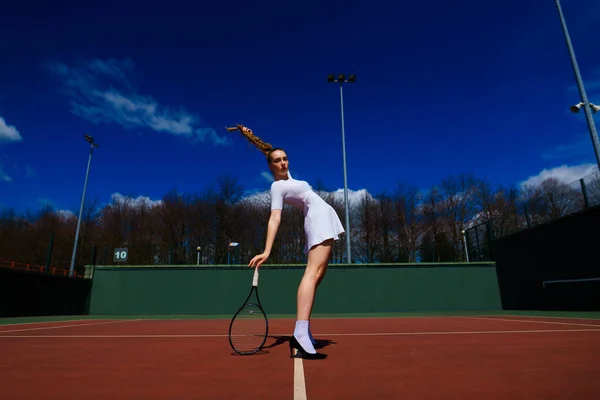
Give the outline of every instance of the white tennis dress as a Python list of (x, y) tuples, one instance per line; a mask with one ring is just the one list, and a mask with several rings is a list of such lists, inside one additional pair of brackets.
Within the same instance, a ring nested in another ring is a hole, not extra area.
[(331, 206), (312, 190), (311, 186), (305, 181), (293, 179), (290, 174), (288, 179), (275, 181), (271, 186), (271, 210), (282, 209), (284, 204), (290, 205), (302, 212), (304, 216), (304, 227), (306, 238), (306, 242), (304, 252), (307, 253), (309, 249), (329, 239), (339, 240), (339, 235), (345, 233), (343, 226), (335, 211)]

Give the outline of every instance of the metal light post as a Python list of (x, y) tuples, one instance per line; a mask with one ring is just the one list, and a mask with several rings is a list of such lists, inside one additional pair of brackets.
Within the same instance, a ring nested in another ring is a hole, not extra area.
[(228, 264), (231, 264), (231, 252), (235, 250), (232, 249), (235, 249), (236, 254), (234, 255), (235, 263), (238, 263), (239, 261), (239, 243), (237, 242), (230, 242), (228, 246)]
[(72, 258), (70, 268), (70, 276), (72, 277), (74, 273), (75, 262), (79, 236), (81, 222), (83, 210), (86, 191), (87, 185), (91, 162), (93, 150), (95, 147), (99, 147), (99, 145), (95, 143), (93, 137), (87, 134), (83, 136), (87, 142), (90, 143), (90, 150), (87, 167), (85, 178), (83, 191), (80, 208), (75, 237), (75, 241), (72, 254)]
[[(594, 148), (598, 167), (600, 168), (600, 143), (591, 111), (592, 109), (587, 97), (573, 48), (559, 0), (555, 0), (557, 9), (561, 23), (565, 38), (576, 79), (582, 102), (582, 103), (586, 117), (587, 122)], [(576, 106), (577, 112), (579, 111), (579, 107)]]
[(466, 235), (466, 231), (464, 230), (462, 230), (463, 239), (465, 255), (466, 259), (466, 262), (469, 263), (469, 256), (467, 242)]
[(347, 80), (344, 74), (339, 74), (336, 80), (335, 74), (328, 74), (328, 83), (339, 83), (340, 87), (341, 116), (342, 138), (343, 171), (344, 177), (344, 191), (345, 213), (346, 226), (347, 258), (348, 263), (352, 263), (351, 250), (350, 225), (349, 212), (348, 191), (347, 178), (346, 159), (345, 136), (344, 117), (343, 94), (343, 83), (354, 83), (356, 79), (356, 75), (349, 75)]

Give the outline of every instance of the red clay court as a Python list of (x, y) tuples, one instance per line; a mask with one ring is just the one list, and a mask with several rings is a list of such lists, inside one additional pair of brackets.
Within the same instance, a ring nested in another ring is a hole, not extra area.
[(315, 318), (312, 324), (316, 339), (328, 343), (321, 351), (330, 355), (326, 360), (291, 359), (287, 340), (293, 329), (294, 319), (270, 318), (269, 337), (263, 351), (251, 356), (237, 356), (229, 346), (227, 335), (229, 319), (208, 320), (191, 318), (147, 317), (124, 319), (93, 319), (75, 316), (71, 319), (17, 319), (0, 321), (0, 398), (13, 400), (46, 399), (182, 400), (187, 399), (320, 399), (478, 399), (579, 400), (600, 399), (600, 314), (594, 313), (579, 317), (514, 314), (505, 313), (500, 315), (402, 316), (379, 318)]

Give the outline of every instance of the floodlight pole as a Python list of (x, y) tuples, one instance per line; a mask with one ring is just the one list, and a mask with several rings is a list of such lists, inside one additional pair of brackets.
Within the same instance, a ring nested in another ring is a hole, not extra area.
[(345, 212), (346, 232), (347, 256), (347, 262), (352, 264), (351, 247), (351, 243), (349, 210), (348, 189), (347, 178), (346, 157), (345, 134), (344, 116), (343, 93), (343, 83), (354, 83), (357, 75), (349, 75), (348, 79), (346, 79), (344, 74), (338, 74), (337, 80), (332, 73), (328, 77), (328, 82), (333, 83), (339, 83), (340, 87), (341, 120), (342, 138), (343, 173), (344, 175), (344, 194)]
[(85, 198), (88, 180), (89, 174), (93, 151), (94, 147), (99, 147), (94, 141), (93, 137), (88, 135), (84, 135), (85, 140), (90, 144), (90, 150), (87, 167), (85, 178), (83, 191), (78, 219), (73, 250), (72, 253), (72, 258), (70, 267), (70, 271), (69, 275), (72, 277), (74, 274), (74, 270), (77, 250), (80, 228)]
[(600, 143), (591, 111), (589, 102), (585, 90), (575, 55), (566, 23), (559, 0), (555, 0), (557, 9), (571, 61), (575, 75), (585, 114), (593, 145), (597, 163), (599, 169), (600, 171)]
[(465, 256), (466, 258), (466, 262), (469, 263), (469, 255), (466, 236), (466, 231), (464, 230), (462, 230), (463, 239)]

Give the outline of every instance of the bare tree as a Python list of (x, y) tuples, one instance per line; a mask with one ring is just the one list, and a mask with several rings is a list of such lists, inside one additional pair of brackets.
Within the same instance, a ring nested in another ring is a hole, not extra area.
[(230, 242), (238, 240), (234, 237), (237, 233), (233, 216), (233, 206), (242, 198), (243, 192), (243, 188), (238, 179), (227, 174), (223, 174), (218, 177), (213, 185), (207, 192), (213, 206), (214, 219), (213, 222), (213, 238), (212, 245), (214, 248), (216, 263), (223, 264), (227, 262), (227, 253)]
[(493, 221), (494, 234), (497, 236), (502, 236), (513, 232), (519, 229), (523, 226), (518, 219), (519, 215), (517, 209), (518, 192), (516, 188), (507, 188), (500, 186), (494, 189), (487, 181), (480, 180), (478, 184), (478, 189), (476, 193), (478, 205), (480, 211), (474, 214), (472, 219), (468, 225), (470, 226), (484, 222), (488, 220)]
[(574, 187), (570, 185), (563, 183), (557, 179), (550, 177), (541, 182), (540, 187), (540, 193), (546, 204), (546, 211), (551, 219), (555, 219), (574, 212), (581, 210), (583, 205), (583, 195), (578, 185)]
[(356, 227), (357, 239), (355, 250), (353, 253), (354, 258), (363, 262), (370, 263), (378, 262), (379, 257), (379, 253), (381, 246), (381, 235), (379, 209), (376, 199), (365, 192), (361, 197), (357, 209), (357, 218), (359, 222), (358, 226)]
[(394, 235), (394, 210), (392, 197), (384, 192), (377, 196), (379, 211), (381, 239), (381, 254), (380, 261), (384, 263), (389, 263), (394, 261), (393, 252), (393, 243), (395, 238), (397, 241), (397, 235)]
[(456, 254), (452, 239), (447, 230), (447, 218), (444, 213), (445, 204), (441, 190), (438, 186), (434, 186), (425, 197), (421, 207), (424, 232), (420, 248), (421, 260), (428, 262), (446, 262), (455, 260)]
[(442, 180), (440, 188), (440, 213), (442, 228), (448, 246), (447, 251), (451, 253), (447, 255), (447, 259), (463, 260), (463, 250), (462, 232), (475, 214), (479, 212), (477, 198), (477, 181), (472, 175), (461, 175), (456, 177), (451, 176)]
[(524, 206), (527, 211), (529, 220), (535, 225), (553, 220), (581, 209), (583, 204), (583, 194), (578, 190), (569, 185), (563, 183), (555, 178), (552, 177), (544, 179), (539, 185), (527, 185), (522, 188), (522, 195), (524, 199)]
[(588, 200), (590, 206), (600, 205), (600, 172), (596, 172), (583, 178), (585, 185), (585, 189), (587, 194)]
[(399, 184), (393, 199), (394, 215), (393, 220), (395, 224), (395, 246), (397, 249), (397, 254), (393, 260), (397, 262), (416, 262), (419, 254), (419, 250), (422, 243), (425, 230), (425, 226), (422, 203), (423, 199), (417, 187), (413, 185), (409, 185)]
[[(350, 211), (352, 248), (355, 259), (361, 262), (434, 262), (463, 260), (462, 230), (481, 223), (497, 237), (527, 226), (524, 213), (532, 224), (557, 218), (582, 208), (583, 198), (581, 188), (575, 184), (566, 185), (554, 179), (548, 179), (536, 186), (525, 187), (520, 190), (508, 187), (493, 187), (487, 182), (466, 174), (445, 178), (425, 194), (413, 185), (399, 185), (391, 195), (384, 191), (375, 196), (366, 193), (352, 193)], [(129, 264), (196, 263), (196, 248), (200, 246), (200, 263), (227, 263), (228, 246), (231, 241), (239, 242), (239, 262), (244, 263), (263, 250), (270, 211), (269, 190), (246, 196), (236, 177), (221, 175), (208, 187), (194, 195), (183, 194), (174, 189), (165, 194), (161, 201), (146, 201), (140, 198), (115, 196), (109, 204), (98, 210), (97, 201), (86, 202), (81, 228), (77, 262), (78, 269), (92, 260), (93, 249), (98, 249), (97, 263), (112, 263), (112, 249), (123, 246), (129, 247)], [(50, 259), (52, 267), (69, 269), (77, 219), (72, 213), (55, 211), (47, 207), (36, 212), (28, 211), (19, 216), (11, 209), (0, 210), (0, 259), (43, 265)], [(284, 206), (282, 223), (269, 263), (302, 263), (306, 261), (303, 213), (289, 206)], [(341, 221), (346, 221), (343, 198), (317, 181), (315, 192), (334, 208)], [(592, 206), (600, 191), (600, 173), (585, 178), (588, 198)], [(332, 262), (344, 262), (346, 240), (334, 243)]]
[(262, 192), (245, 198), (236, 203), (234, 211), (235, 217), (238, 222), (240, 231), (239, 241), (240, 243), (240, 258), (243, 263), (249, 262), (252, 257), (263, 252), (266, 238), (266, 229), (270, 214), (270, 198), (267, 192)]

